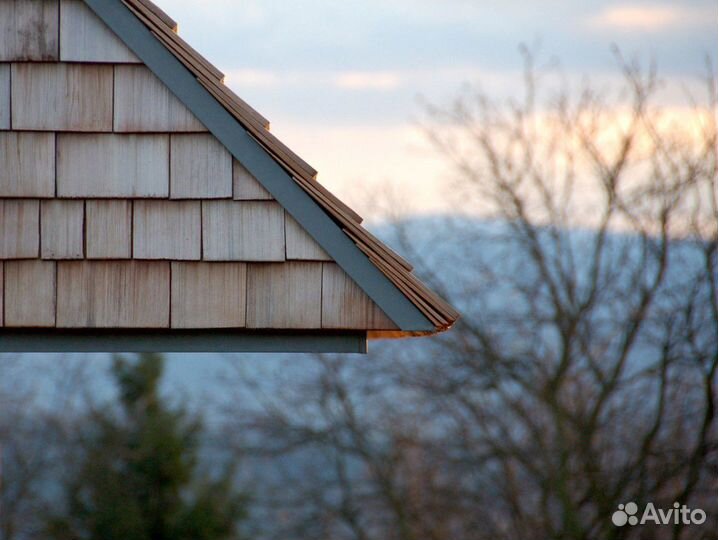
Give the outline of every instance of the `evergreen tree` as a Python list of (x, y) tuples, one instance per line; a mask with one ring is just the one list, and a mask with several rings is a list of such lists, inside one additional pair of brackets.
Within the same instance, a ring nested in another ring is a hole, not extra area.
[(65, 487), (66, 505), (64, 515), (55, 517), (48, 524), (49, 536), (58, 540), (217, 540), (237, 538), (236, 524), (244, 515), (245, 498), (234, 489), (231, 470), (226, 471), (219, 480), (200, 478), (196, 471), (201, 422), (188, 416), (184, 410), (170, 408), (163, 401), (158, 390), (164, 364), (161, 355), (143, 354), (133, 363), (122, 357), (115, 358), (112, 371), (119, 393), (119, 404), (91, 415), (83, 429), (78, 471)]

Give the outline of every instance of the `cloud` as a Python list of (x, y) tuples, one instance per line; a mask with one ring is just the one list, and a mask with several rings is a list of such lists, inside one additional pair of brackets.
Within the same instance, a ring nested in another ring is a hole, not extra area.
[(278, 72), (269, 70), (249, 69), (235, 69), (225, 72), (225, 82), (228, 86), (238, 88), (266, 88), (270, 87), (274, 88), (282, 85), (282, 75)]
[(715, 14), (702, 9), (671, 5), (634, 5), (611, 6), (606, 8), (598, 14), (589, 19), (589, 26), (596, 29), (605, 30), (633, 30), (654, 32), (679, 27), (688, 27), (699, 25), (707, 20), (711, 20)]
[(395, 89), (401, 85), (402, 81), (402, 77), (396, 72), (344, 72), (336, 75), (333, 81), (334, 85), (339, 88), (353, 90), (370, 90), (385, 91)]
[(282, 86), (297, 85), (320, 87), (332, 87), (339, 90), (358, 91), (390, 91), (398, 88), (403, 84), (406, 74), (396, 71), (379, 71), (373, 72), (328, 70), (324, 71), (288, 70), (235, 69), (226, 71), (226, 83), (237, 88), (278, 88)]

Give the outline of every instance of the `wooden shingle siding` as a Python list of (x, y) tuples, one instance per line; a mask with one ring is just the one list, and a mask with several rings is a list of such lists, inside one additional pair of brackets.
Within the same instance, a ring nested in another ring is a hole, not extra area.
[(235, 159), (233, 161), (233, 187), (234, 199), (239, 200), (273, 200), (272, 196), (249, 172), (240, 162)]
[(286, 246), (286, 258), (289, 260), (307, 260), (328, 261), (332, 260), (324, 250), (319, 245), (289, 214), (285, 212)]
[(10, 129), (10, 106), (11, 102), (10, 75), (11, 71), (10, 64), (0, 64), (0, 130), (5, 130)]
[(51, 133), (3, 132), (0, 136), (0, 197), (53, 197), (55, 193), (55, 135)]
[(333, 263), (325, 263), (323, 267), (322, 288), (322, 328), (329, 329), (360, 329), (383, 330), (397, 330), (396, 326), (339, 266)]
[(41, 202), (41, 258), (46, 259), (80, 259), (84, 257), (84, 202), (69, 200), (50, 200)]
[(117, 65), (115, 69), (114, 131), (119, 132), (159, 132), (163, 131), (182, 132), (203, 132), (207, 130), (196, 118), (169, 90), (149, 69), (143, 66)]
[(57, 142), (57, 192), (60, 197), (83, 197), (106, 198), (132, 197), (167, 198), (169, 193), (169, 135), (162, 135), (59, 134)]
[(169, 324), (170, 288), (170, 262), (111, 261), (58, 262), (57, 326), (67, 328), (166, 328)]
[(7, 261), (4, 266), (5, 298), (5, 327), (51, 327), (55, 325), (56, 273), (55, 262), (50, 261), (32, 260), (30, 261)]
[(0, 259), (14, 259), (37, 258), (39, 254), (39, 200), (0, 200)]
[(52, 63), (12, 64), (11, 84), (12, 94), (12, 123), (14, 129), (23, 130), (67, 131), (92, 132), (112, 131), (113, 83), (113, 67), (109, 65)]
[(245, 327), (247, 275), (247, 268), (245, 263), (187, 263), (173, 262), (172, 267), (172, 316), (171, 327), (176, 328), (240, 328)]
[(136, 201), (134, 205), (133, 220), (133, 250), (134, 258), (140, 259), (200, 260), (201, 256), (201, 201)]
[(0, 0), (0, 61), (50, 61), (58, 59), (58, 0)]
[[(154, 27), (154, 8), (143, 0), (0, 0), (0, 325), (15, 327), (106, 328), (143, 328), (136, 335), (212, 335), (179, 329), (258, 329), (239, 333), (263, 341), (275, 329), (277, 339), (283, 334), (321, 340), (336, 337), (357, 341), (366, 331), (397, 330), (396, 326), (362, 290), (367, 290), (405, 330), (414, 332), (448, 328), (453, 321), (450, 308), (413, 278), (411, 267), (359, 226), (361, 219), (313, 179), (316, 172), (268, 132), (268, 123), (222, 84), (222, 75), (164, 26)], [(304, 227), (341, 260), (351, 279), (304, 229)], [(155, 76), (117, 35), (151, 63)], [(258, 179), (267, 184), (288, 209), (279, 204)], [(230, 334), (225, 331), (213, 335), (218, 344)], [(177, 328), (165, 334), (144, 329)], [(75, 336), (56, 332), (71, 343)], [(81, 333), (117, 335), (117, 331)], [(210, 133), (198, 119), (202, 118), (215, 133)], [(241, 164), (227, 149), (243, 159)]]
[(105, 200), (95, 201), (91, 200), (86, 202), (86, 258), (91, 259), (126, 259), (131, 257), (132, 202), (123, 200)]
[(131, 51), (85, 4), (83, 0), (60, 0), (60, 60), (65, 62), (134, 63), (140, 63), (139, 59)]
[(322, 263), (287, 262), (283, 264), (249, 264), (247, 280), (247, 319), (246, 323), (248, 328), (301, 329), (321, 328)]
[(232, 198), (232, 156), (215, 137), (207, 134), (181, 134), (171, 136), (170, 197), (175, 199), (220, 198)]
[(277, 203), (256, 201), (204, 201), (203, 206), (203, 222), (202, 227), (204, 251), (203, 256), (204, 260), (227, 261), (285, 261), (284, 211)]

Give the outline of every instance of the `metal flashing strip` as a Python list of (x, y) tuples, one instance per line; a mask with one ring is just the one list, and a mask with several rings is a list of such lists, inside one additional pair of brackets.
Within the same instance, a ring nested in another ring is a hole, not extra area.
[(180, 353), (347, 353), (365, 354), (367, 350), (367, 333), (303, 333), (281, 332), (258, 332), (215, 330), (154, 330), (140, 331), (111, 329), (83, 330), (50, 329), (22, 330), (0, 329), (0, 353), (63, 353), (67, 352), (86, 353), (130, 353), (153, 352)]
[(246, 130), (200, 83), (191, 73), (120, 0), (84, 0), (87, 4), (231, 153), (274, 197), (402, 331), (428, 332), (435, 330), (434, 325), (366, 256), (324, 211), (257, 142)]

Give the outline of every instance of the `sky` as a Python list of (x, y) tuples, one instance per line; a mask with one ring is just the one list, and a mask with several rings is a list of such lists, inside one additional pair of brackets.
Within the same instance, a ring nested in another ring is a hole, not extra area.
[[(448, 105), (466, 85), (479, 85), (498, 99), (516, 92), (521, 83), (522, 58), (518, 46), (528, 43), (545, 62), (558, 61), (563, 74), (577, 80), (584, 76), (602, 82), (615, 80), (617, 65), (611, 46), (616, 44), (625, 56), (656, 61), (661, 77), (677, 88), (693, 85), (704, 72), (705, 55), (718, 53), (718, 3), (714, 0), (572, 0), (154, 0), (178, 22), (180, 35), (226, 74), (226, 83), (271, 122), (271, 130), (319, 172), (318, 180), (360, 212), (369, 222), (380, 220), (386, 208), (375, 202), (384, 191), (401, 194), (403, 213), (436, 214), (453, 211), (443, 194), (452, 173), (428, 143), (422, 127), (425, 103)], [(666, 100), (683, 99), (679, 92)]]

